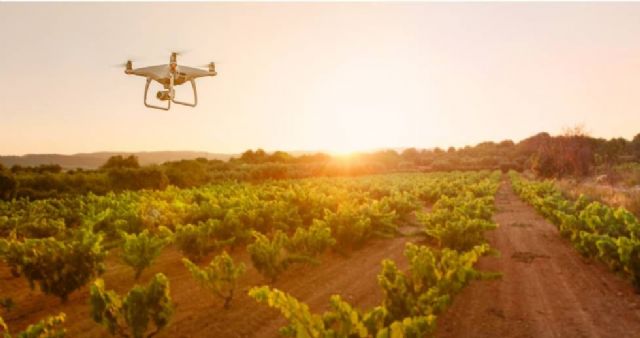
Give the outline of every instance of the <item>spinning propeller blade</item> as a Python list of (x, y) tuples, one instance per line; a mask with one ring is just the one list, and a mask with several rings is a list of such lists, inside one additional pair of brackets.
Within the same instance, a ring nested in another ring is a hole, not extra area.
[(186, 49), (181, 49), (179, 50), (173, 50), (169, 51), (173, 54), (176, 54), (177, 56), (181, 56), (186, 54), (190, 52), (190, 50)]
[(126, 68), (128, 64), (132, 63), (134, 61), (131, 59), (129, 59), (123, 63), (116, 64), (112, 64), (111, 67), (118, 68)]

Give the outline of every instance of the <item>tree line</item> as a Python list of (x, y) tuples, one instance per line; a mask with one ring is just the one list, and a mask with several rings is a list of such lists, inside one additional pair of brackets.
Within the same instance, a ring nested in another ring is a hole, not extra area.
[(589, 137), (579, 127), (556, 136), (542, 132), (516, 143), (511, 140), (496, 142), (483, 142), (474, 146), (425, 149), (408, 148), (400, 152), (392, 150), (355, 154), (345, 158), (321, 153), (295, 156), (282, 151), (268, 152), (261, 149), (247, 150), (237, 157), (226, 161), (201, 159), (172, 161), (157, 165), (141, 166), (136, 156), (113, 156), (97, 170), (85, 170), (81, 169), (65, 170), (58, 164), (51, 164), (28, 167), (16, 165), (9, 168), (0, 165), (0, 199), (8, 199), (26, 197), (33, 199), (56, 197), (61, 194), (89, 193), (102, 194), (113, 191), (149, 189), (161, 190), (171, 185), (183, 188), (231, 180), (240, 181), (255, 181), (326, 176), (353, 176), (403, 171), (500, 170), (531, 171), (541, 177), (585, 176), (591, 174), (596, 167), (612, 167), (624, 162), (640, 162), (640, 133), (630, 140), (619, 138), (606, 139)]

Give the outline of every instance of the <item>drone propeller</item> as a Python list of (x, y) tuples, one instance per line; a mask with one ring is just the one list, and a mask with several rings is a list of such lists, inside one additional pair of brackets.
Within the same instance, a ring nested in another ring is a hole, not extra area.
[(198, 65), (194, 67), (201, 68), (208, 68), (212, 65), (216, 65), (221, 63), (218, 62), (210, 62), (210, 63), (202, 65)]
[(204, 68), (211, 72), (215, 72), (215, 68), (217, 63), (215, 62), (210, 62), (210, 63), (203, 65), (198, 65), (194, 67), (200, 68)]
[(123, 63), (116, 64), (112, 64), (111, 67), (118, 68), (126, 68), (128, 65), (129, 64), (134, 62), (136, 60), (130, 59), (129, 59)]
[(182, 49), (180, 50), (171, 50), (170, 52), (171, 54), (175, 54), (177, 56), (181, 56), (191, 52), (187, 49)]
[(123, 62), (125, 63), (113, 64), (112, 63), (111, 67), (116, 68), (122, 68), (127, 66), (127, 62)]

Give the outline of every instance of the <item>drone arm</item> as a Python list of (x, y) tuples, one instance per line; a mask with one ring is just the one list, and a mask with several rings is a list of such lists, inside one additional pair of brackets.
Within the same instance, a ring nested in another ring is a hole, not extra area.
[(147, 97), (149, 86), (152, 80), (151, 78), (147, 77), (145, 88), (144, 99), (144, 103), (146, 107), (151, 108), (163, 110), (169, 110), (171, 102), (168, 99), (167, 102), (167, 106), (165, 107), (158, 106), (152, 105), (147, 103)]
[(193, 91), (193, 99), (194, 97), (193, 103), (189, 103), (171, 99), (174, 103), (188, 106), (193, 107), (195, 107), (197, 104), (197, 92), (196, 88), (195, 81), (196, 80), (192, 79), (190, 81)]

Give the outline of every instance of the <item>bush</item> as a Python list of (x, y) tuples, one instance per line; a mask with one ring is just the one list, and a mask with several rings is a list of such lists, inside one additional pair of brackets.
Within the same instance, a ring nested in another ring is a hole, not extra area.
[(200, 268), (185, 257), (182, 261), (197, 282), (204, 288), (208, 290), (218, 297), (224, 300), (224, 308), (228, 310), (236, 288), (237, 280), (246, 270), (245, 265), (241, 263), (238, 265), (234, 264), (233, 260), (225, 251), (222, 254), (215, 257), (208, 266), (204, 268)]
[(128, 234), (122, 231), (120, 235), (124, 238), (122, 257), (123, 261), (128, 265), (134, 269), (134, 278), (138, 280), (143, 270), (150, 266), (159, 255), (162, 249), (167, 243), (166, 239), (155, 236), (149, 234), (148, 230), (144, 230), (141, 234)]
[(45, 294), (53, 294), (65, 302), (71, 292), (83, 286), (104, 270), (103, 260), (106, 254), (101, 245), (102, 236), (83, 229), (78, 232), (73, 239), (63, 241), (59, 241), (53, 238), (35, 239), (27, 239), (22, 242), (15, 240), (5, 241), (4, 250), (4, 259), (12, 270), (24, 276), (29, 282), (32, 289), (36, 283)]
[(292, 236), (287, 244), (287, 248), (292, 252), (305, 256), (314, 257), (324, 252), (329, 248), (336, 244), (336, 240), (331, 235), (331, 229), (321, 222), (316, 219), (313, 224), (307, 229), (301, 227), (297, 228), (293, 236)]
[(276, 281), (278, 276), (288, 268), (291, 264), (299, 262), (317, 262), (310, 257), (293, 253), (285, 248), (288, 246), (289, 239), (284, 232), (278, 230), (271, 240), (261, 233), (254, 231), (252, 233), (256, 241), (246, 247), (249, 253), (254, 266), (262, 275), (270, 279), (272, 283)]
[(333, 235), (337, 242), (336, 246), (341, 250), (351, 249), (361, 247), (372, 235), (372, 230), (371, 219), (365, 215), (366, 210), (362, 210), (359, 206), (354, 203), (342, 203), (335, 212), (326, 209), (324, 219), (320, 221), (331, 229)]
[[(96, 322), (106, 327), (110, 334), (122, 337), (131, 337), (135, 338), (152, 337), (167, 325), (173, 313), (173, 306), (169, 291), (169, 282), (165, 275), (158, 273), (145, 288), (136, 284), (123, 298), (111, 290), (106, 291), (103, 279), (97, 279), (91, 287), (90, 294), (91, 317)], [(155, 326), (154, 331), (145, 336), (151, 320)]]
[(405, 254), (409, 262), (409, 270), (406, 274), (400, 271), (392, 260), (384, 260), (382, 272), (378, 276), (378, 281), (384, 296), (383, 305), (389, 313), (390, 318), (396, 320), (408, 317), (421, 316), (426, 316), (439, 313), (446, 308), (455, 294), (470, 281), (483, 276), (472, 267), (481, 256), (488, 252), (489, 248), (487, 244), (477, 246), (469, 251), (460, 253), (451, 249), (433, 250), (426, 246), (419, 246), (407, 242)]
[[(29, 325), (25, 331), (19, 333), (14, 337), (19, 338), (62, 338), (66, 335), (66, 331), (62, 326), (66, 317), (65, 313), (61, 313), (56, 316), (50, 316), (35, 324)], [(8, 328), (0, 316), (0, 332), (3, 338), (11, 338)]]
[(207, 222), (202, 222), (197, 225), (188, 224), (186, 225), (178, 225), (174, 234), (174, 239), (176, 244), (180, 251), (192, 261), (201, 261), (207, 255), (221, 249), (225, 246), (230, 245), (236, 240), (233, 237), (225, 240), (218, 240), (215, 235), (218, 230), (220, 223), (216, 220), (211, 220)]

